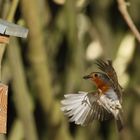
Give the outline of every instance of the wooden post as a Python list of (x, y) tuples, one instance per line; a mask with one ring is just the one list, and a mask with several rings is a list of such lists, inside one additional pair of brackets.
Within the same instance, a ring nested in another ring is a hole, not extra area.
[[(0, 133), (6, 133), (7, 131), (7, 108), (8, 92), (8, 86), (2, 83), (1, 78), (1, 65), (4, 52), (6, 44), (8, 44), (10, 39), (10, 36), (14, 36), (19, 37), (26, 38), (28, 33), (28, 29), (25, 28), (15, 24), (8, 22), (4, 20), (0, 19)], [(14, 54), (14, 51), (13, 52)]]
[(1, 83), (0, 86), (0, 133), (6, 133), (7, 123), (7, 101), (8, 97), (7, 99), (8, 91), (8, 86), (4, 84)]
[(7, 35), (1, 35), (0, 33), (0, 43), (8, 44), (9, 42), (10, 37)]

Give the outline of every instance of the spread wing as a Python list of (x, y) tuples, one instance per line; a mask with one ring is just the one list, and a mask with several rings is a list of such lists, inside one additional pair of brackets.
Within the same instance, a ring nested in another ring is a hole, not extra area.
[(84, 92), (80, 92), (77, 94), (68, 94), (64, 95), (65, 99), (61, 101), (62, 106), (61, 109), (64, 113), (65, 115), (69, 117), (69, 119), (71, 122), (75, 122), (75, 124), (86, 125), (87, 125), (95, 119), (95, 120), (99, 120), (102, 121), (107, 120), (111, 118), (112, 118), (112, 114), (107, 111), (102, 105), (100, 105), (98, 101), (99, 99), (98, 93), (90, 93)]
[(116, 92), (120, 100), (123, 100), (121, 99), (122, 97), (122, 87), (119, 85), (117, 75), (115, 71), (115, 70), (112, 65), (112, 61), (110, 60), (109, 60), (106, 62), (102, 60), (97, 60), (96, 64), (97, 64), (99, 69), (103, 71), (105, 74), (106, 72), (106, 74), (109, 78), (111, 82), (112, 86)]
[(106, 62), (102, 60), (97, 60), (96, 64), (98, 65), (99, 69), (106, 73), (110, 79), (114, 82), (118, 84), (118, 80), (117, 75), (112, 65), (112, 62), (113, 61), (109, 60)]

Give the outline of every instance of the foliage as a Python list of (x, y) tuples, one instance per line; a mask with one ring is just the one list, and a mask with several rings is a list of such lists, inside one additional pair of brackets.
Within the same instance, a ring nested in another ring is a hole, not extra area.
[[(17, 0), (0, 0), (0, 17), (12, 21), (18, 24), (23, 25), (29, 28), (29, 35), (27, 39), (23, 39), (11, 38), (10, 43), (6, 48), (6, 50), (2, 65), (2, 80), (9, 85), (8, 126), (8, 132), (6, 136), (1, 135), (0, 139), (5, 140), (19, 140), (23, 139), (30, 140), (74, 140), (110, 140), (125, 139), (129, 140), (134, 139), (140, 139), (140, 123), (139, 119), (140, 105), (140, 89), (139, 70), (140, 72), (139, 53), (140, 49), (139, 44), (135, 39), (118, 9), (118, 5), (117, 1), (106, 0), (102, 1), (78, 0), (54, 0), (50, 1), (40, 0), (21, 0), (20, 2)], [(95, 121), (89, 126), (85, 127), (77, 126), (72, 123), (69, 123), (60, 110), (60, 101), (65, 93), (70, 92), (76, 92), (79, 90), (90, 91), (96, 88), (89, 82), (83, 80), (82, 77), (89, 72), (96, 71), (96, 67), (94, 63), (97, 58), (107, 59), (111, 59), (118, 74), (120, 83), (124, 89), (123, 101), (124, 113), (124, 118), (126, 126), (124, 130), (120, 133), (117, 132), (113, 120), (102, 123)], [(140, 21), (139, 8), (140, 4), (139, 0), (132, 0), (128, 9), (135, 24), (139, 27)]]

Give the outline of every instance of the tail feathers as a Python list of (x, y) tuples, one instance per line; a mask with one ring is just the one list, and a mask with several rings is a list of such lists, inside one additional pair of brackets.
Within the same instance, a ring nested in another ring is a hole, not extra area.
[(68, 94), (64, 96), (65, 98), (65, 99), (61, 101), (62, 106), (61, 109), (64, 113), (65, 115), (69, 117), (71, 122), (75, 122), (75, 124), (85, 125), (84, 124), (84, 123), (87, 117), (91, 110), (91, 107), (89, 106), (90, 104), (87, 94), (89, 93), (85, 92), (79, 92), (79, 94)]
[(121, 115), (119, 114), (117, 119), (116, 120), (117, 128), (119, 132), (124, 128), (124, 123)]

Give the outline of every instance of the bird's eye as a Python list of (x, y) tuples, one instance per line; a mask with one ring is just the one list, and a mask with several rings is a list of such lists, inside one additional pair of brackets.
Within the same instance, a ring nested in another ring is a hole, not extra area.
[(95, 77), (98, 77), (98, 74), (94, 74)]

